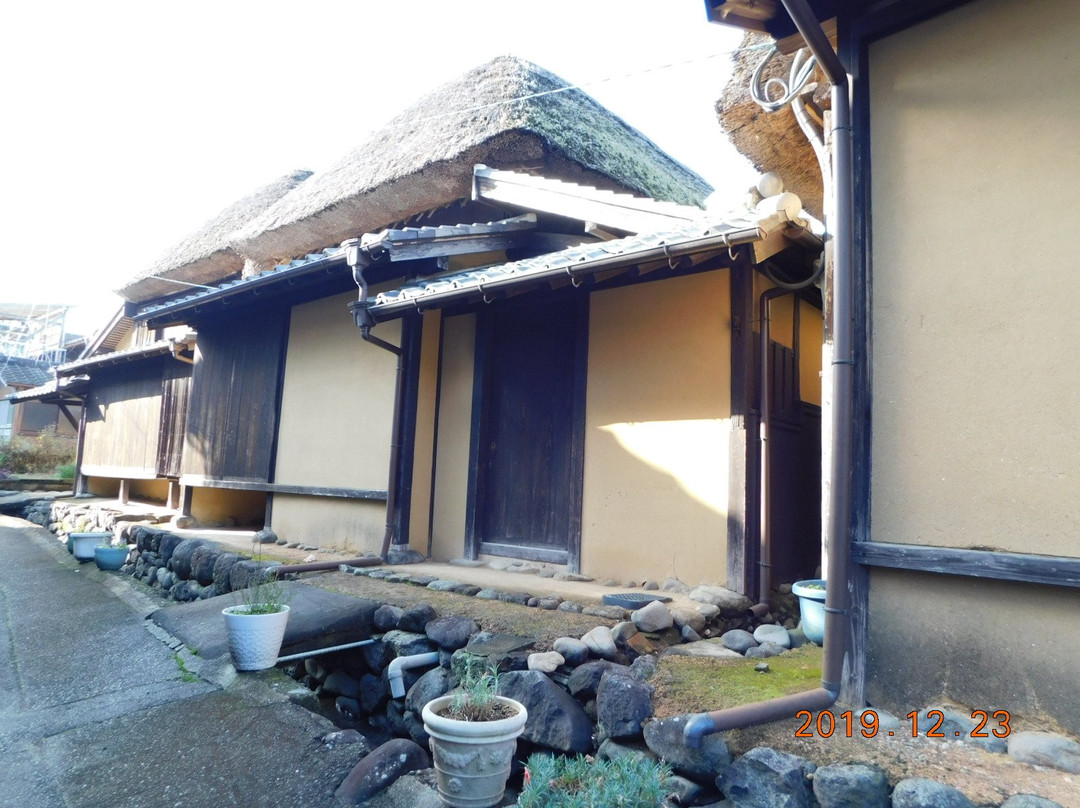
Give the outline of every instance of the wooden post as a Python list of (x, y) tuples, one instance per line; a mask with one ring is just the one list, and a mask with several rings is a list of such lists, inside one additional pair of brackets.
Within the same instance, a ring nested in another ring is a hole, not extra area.
[(747, 258), (745, 250), (741, 248), (729, 270), (729, 281), (731, 316), (729, 464), (727, 538), (727, 588), (756, 599), (758, 548), (756, 540), (758, 519), (757, 456), (755, 447), (757, 418), (753, 409), (754, 379), (754, 327), (753, 269)]
[(192, 507), (193, 487), (180, 484), (180, 491), (178, 509), (183, 516), (192, 516)]
[(122, 504), (128, 504), (130, 492), (130, 481), (124, 477), (120, 482), (118, 497), (118, 501)]

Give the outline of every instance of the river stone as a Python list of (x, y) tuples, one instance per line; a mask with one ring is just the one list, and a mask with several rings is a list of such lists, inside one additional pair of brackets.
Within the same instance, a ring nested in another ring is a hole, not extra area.
[(685, 776), (699, 780), (709, 781), (731, 764), (732, 757), (722, 733), (713, 733), (703, 737), (701, 749), (692, 749), (686, 744), (683, 733), (685, 725), (692, 715), (678, 715), (648, 722), (643, 729), (645, 743), (659, 758), (669, 763), (675, 771)]
[(658, 601), (653, 601), (631, 613), (631, 621), (642, 632), (659, 632), (671, 627), (674, 621), (673, 616), (665, 605)]
[(576, 700), (544, 674), (537, 671), (511, 671), (500, 676), (498, 686), (499, 694), (522, 702), (528, 711), (528, 718), (522, 737), (533, 743), (563, 752), (583, 754), (592, 750), (593, 723)]
[(369, 673), (362, 676), (360, 680), (361, 686), (359, 701), (365, 715), (370, 715), (376, 712), (386, 701), (390, 695), (386, 679)]
[(732, 629), (722, 634), (719, 639), (723, 646), (744, 655), (750, 648), (756, 647), (758, 643), (753, 634), (742, 629)]
[(225, 593), (231, 591), (230, 574), (233, 565), (243, 558), (239, 554), (227, 552), (223, 552), (218, 555), (215, 561), (213, 571), (213, 583), (220, 593)]
[(759, 644), (763, 644), (767, 642), (772, 642), (786, 649), (790, 648), (790, 637), (787, 630), (782, 626), (770, 624), (766, 624), (757, 627), (753, 633), (753, 637)]
[(606, 626), (598, 626), (583, 635), (581, 640), (589, 649), (591, 653), (602, 659), (613, 660), (617, 655), (617, 648), (610, 628)]
[(331, 672), (327, 675), (323, 684), (323, 689), (330, 694), (344, 696), (355, 699), (359, 699), (362, 691), (362, 686), (360, 682), (345, 672), (340, 670), (336, 670)]
[(681, 629), (688, 626), (694, 631), (699, 634), (705, 629), (707, 621), (704, 616), (695, 610), (685, 608), (673, 607), (669, 609), (674, 622), (674, 625)]
[(393, 630), (384, 634), (382, 638), (382, 644), (392, 650), (395, 657), (411, 656), (417, 654), (433, 652), (437, 650), (435, 646), (425, 635), (397, 630)]
[(596, 696), (597, 689), (604, 674), (609, 671), (615, 670), (626, 674), (630, 674), (630, 669), (625, 666), (605, 660), (599, 660), (584, 663), (575, 668), (571, 673), (567, 681), (566, 687), (573, 696), (583, 700), (591, 699)]
[(666, 578), (661, 587), (664, 591), (682, 594), (688, 594), (690, 590), (689, 586), (675, 578)]
[(745, 658), (766, 658), (780, 655), (787, 649), (771, 641), (766, 641), (760, 645), (747, 650), (745, 654)]
[(494, 634), (487, 632), (480, 632), (473, 635), (465, 647), (466, 653), (482, 656), (503, 656), (515, 651), (530, 647), (534, 642), (533, 638), (509, 634)]
[(389, 786), (405, 773), (428, 768), (430, 763), (427, 753), (413, 741), (398, 738), (381, 745), (359, 761), (345, 778), (335, 792), (335, 798), (347, 804), (361, 805), (366, 803), (373, 796)]
[(668, 796), (665, 805), (675, 804), (681, 806), (700, 805), (707, 793), (706, 788), (692, 780), (676, 775), (671, 775), (663, 781), (663, 787)]
[(528, 669), (548, 673), (554, 672), (557, 668), (565, 663), (564, 657), (559, 653), (555, 651), (535, 653), (528, 655)]
[(690, 625), (683, 625), (680, 631), (680, 637), (684, 643), (697, 642), (703, 639)]
[(1055, 769), (1075, 774), (1080, 774), (1080, 744), (1061, 735), (1045, 732), (1026, 731), (1010, 734), (1008, 741), (1008, 756), (1016, 761)]
[(229, 572), (229, 581), (230, 591), (236, 591), (246, 588), (259, 577), (265, 578), (269, 569), (278, 566), (278, 562), (248, 560), (244, 559), (233, 564)]
[(435, 610), (429, 603), (418, 603), (404, 610), (398, 622), (398, 628), (403, 631), (421, 634), (425, 632), (425, 626), (437, 616)]
[(191, 562), (195, 551), (206, 544), (205, 540), (195, 539), (185, 539), (177, 545), (168, 564), (169, 568), (177, 574), (181, 579), (188, 579), (192, 578)]
[(568, 637), (560, 637), (555, 640), (553, 644), (553, 649), (561, 654), (568, 665), (577, 666), (585, 662), (588, 658), (589, 654), (589, 650), (587, 645), (579, 639)]
[(450, 680), (449, 673), (445, 668), (437, 667), (425, 672), (408, 691), (405, 700), (405, 708), (419, 714), (427, 703), (446, 694), (450, 688)]
[(452, 591), (454, 587), (459, 586), (461, 582), (449, 579), (437, 579), (427, 584), (426, 588), (435, 591)]
[(634, 660), (630, 666), (631, 673), (637, 678), (643, 681), (650, 679), (655, 673), (657, 668), (657, 663), (655, 655), (641, 656)]
[(613, 639), (619, 644), (624, 644), (628, 642), (630, 638), (637, 634), (639, 630), (634, 623), (627, 621), (623, 621), (613, 626), (611, 630)]
[(720, 638), (711, 638), (696, 642), (686, 643), (670, 647), (661, 652), (660, 657), (674, 655), (713, 658), (743, 658), (741, 654), (728, 648), (721, 644)]
[(650, 763), (656, 762), (656, 755), (647, 749), (643, 749), (614, 741), (610, 739), (605, 739), (600, 744), (596, 753), (596, 758), (603, 760), (616, 760), (628, 758), (640, 759)]
[(958, 789), (926, 778), (908, 778), (896, 784), (892, 797), (892, 808), (975, 808), (974, 804)]
[(738, 808), (812, 808), (814, 802), (807, 776), (813, 765), (803, 759), (768, 747), (758, 747), (752, 749), (725, 768), (715, 782), (725, 796)]
[[(187, 541), (181, 536), (170, 533), (160, 533), (148, 530), (146, 534), (147, 538), (147, 548), (141, 548), (151, 550), (160, 554), (162, 560), (162, 564), (166, 564), (171, 558), (175, 550), (182, 542)], [(157, 548), (151, 549), (150, 544), (155, 533), (159, 536)]]
[(260, 544), (275, 544), (278, 540), (278, 536), (272, 529), (265, 528), (256, 532), (253, 537), (253, 542)]
[(426, 635), (442, 649), (453, 651), (466, 646), (472, 636), (480, 629), (475, 622), (469, 618), (462, 616), (448, 615), (429, 621), (426, 625), (424, 630)]
[(510, 603), (522, 606), (526, 606), (532, 596), (528, 593), (517, 591), (502, 591), (500, 590), (496, 592), (495, 599), (501, 602)]
[(888, 788), (888, 780), (884, 772), (878, 767), (864, 764), (834, 764), (818, 768), (814, 773), (813, 792), (821, 808), (889, 808)]
[(214, 583), (214, 570), (217, 559), (221, 554), (221, 550), (215, 545), (207, 544), (196, 548), (191, 557), (191, 577), (204, 586), (208, 586)]
[(583, 606), (578, 602), (569, 600), (565, 600), (557, 606), (557, 610), (572, 613), (581, 613), (583, 610)]
[(1026, 794), (1019, 794), (1011, 797), (1001, 804), (1000, 808), (1063, 808), (1059, 803), (1039, 796)]
[(688, 597), (692, 600), (717, 606), (724, 616), (740, 616), (746, 613), (754, 603), (746, 596), (723, 587), (704, 585), (697, 587), (690, 591)]
[(627, 610), (617, 606), (593, 604), (583, 607), (581, 614), (619, 621), (625, 620), (628, 614)]
[(374, 626), (376, 631), (383, 632), (394, 630), (399, 628), (399, 622), (404, 612), (402, 608), (389, 604), (382, 604), (375, 612), (373, 616)]
[(606, 737), (618, 739), (640, 736), (642, 729), (642, 723), (652, 715), (652, 703), (653, 687), (629, 674), (608, 670), (602, 676), (596, 695), (597, 723), (601, 726)]

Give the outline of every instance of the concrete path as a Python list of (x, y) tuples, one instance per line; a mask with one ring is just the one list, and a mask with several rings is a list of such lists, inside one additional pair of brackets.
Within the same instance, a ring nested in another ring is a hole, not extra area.
[(208, 660), (192, 655), (144, 617), (157, 606), (115, 575), (75, 561), (48, 532), (19, 519), (0, 517), (0, 808), (184, 808), (211, 805), (244, 806), (332, 806), (334, 790), (360, 757), (359, 747), (322, 743), (333, 724), (288, 701), (289, 680), (276, 673), (236, 675), (225, 659)]

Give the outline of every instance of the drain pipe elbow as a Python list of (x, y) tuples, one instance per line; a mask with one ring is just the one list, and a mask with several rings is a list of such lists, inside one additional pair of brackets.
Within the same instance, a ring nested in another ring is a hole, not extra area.
[(403, 679), (404, 670), (437, 664), (440, 656), (438, 652), (429, 652), (401, 657), (397, 657), (390, 662), (387, 669), (388, 680), (389, 680), (392, 698), (401, 698), (405, 696), (405, 689)]
[(711, 716), (707, 713), (701, 713), (692, 716), (687, 722), (684, 727), (683, 733), (686, 746), (693, 749), (701, 749), (703, 742), (705, 736), (716, 732), (715, 726)]

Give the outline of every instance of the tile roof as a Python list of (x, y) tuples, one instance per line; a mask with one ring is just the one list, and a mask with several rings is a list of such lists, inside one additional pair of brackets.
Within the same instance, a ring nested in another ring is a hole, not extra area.
[(33, 387), (42, 385), (53, 377), (51, 368), (47, 363), (22, 357), (4, 356), (0, 358), (0, 382), (7, 386)]

